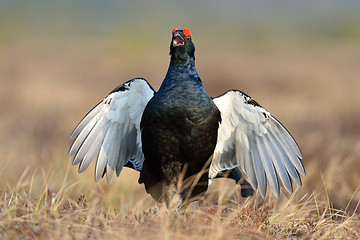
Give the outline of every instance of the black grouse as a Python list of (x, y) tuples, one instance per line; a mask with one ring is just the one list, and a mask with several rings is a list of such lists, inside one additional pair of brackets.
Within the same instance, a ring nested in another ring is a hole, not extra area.
[[(268, 182), (273, 194), (278, 197), (280, 190), (278, 176), (287, 191), (292, 193), (293, 189), (291, 178), (296, 185), (301, 186), (300, 174), (305, 176), (305, 170), (301, 161), (302, 155), (295, 141), (285, 127), (248, 95), (238, 90), (231, 90), (215, 98), (209, 97), (195, 68), (195, 49), (190, 30), (186, 28), (179, 30), (175, 28), (172, 32), (170, 51), (171, 58), (169, 68), (160, 89), (156, 92), (145, 79), (137, 78), (128, 81), (116, 88), (102, 101), (93, 108), (82, 120), (75, 129), (71, 137), (75, 139), (69, 151), (69, 157), (74, 156), (73, 165), (79, 164), (79, 173), (85, 171), (93, 159), (97, 156), (95, 171), (95, 181), (97, 182), (106, 175), (107, 181), (111, 183), (115, 170), (118, 177), (124, 165), (140, 172), (139, 183), (144, 183), (146, 191), (156, 200), (165, 202), (168, 207), (174, 196), (179, 195), (183, 204), (195, 200), (204, 194), (213, 178), (225, 176), (233, 178), (243, 186), (241, 194), (245, 196), (251, 195), (254, 189), (259, 189), (261, 196), (265, 197)], [(242, 177), (242, 171), (247, 176), (249, 183)]]

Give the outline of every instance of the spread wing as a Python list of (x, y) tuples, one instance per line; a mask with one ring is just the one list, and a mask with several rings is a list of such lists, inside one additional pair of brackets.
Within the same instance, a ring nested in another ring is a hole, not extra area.
[(305, 176), (305, 170), (301, 161), (302, 155), (295, 141), (285, 127), (255, 101), (245, 94), (237, 90), (231, 90), (220, 96), (213, 99), (221, 113), (222, 119), (218, 132), (218, 138), (209, 172), (209, 178), (215, 178), (218, 172), (240, 166), (241, 168), (248, 177), (251, 184), (254, 189), (259, 189), (261, 195), (265, 198), (267, 185), (267, 180), (273, 193), (277, 198), (279, 195), (279, 177), (288, 192), (292, 193), (293, 189), (291, 179), (299, 186), (301, 186), (301, 180), (299, 174)]
[(141, 171), (143, 165), (144, 157), (142, 150), (142, 146), (140, 132), (140, 123), (143, 111), (148, 102), (153, 96), (155, 92), (145, 79), (133, 79), (123, 84), (116, 88), (102, 101), (95, 106), (81, 121), (72, 133), (71, 138), (75, 138), (68, 155), (70, 157), (74, 156), (73, 161), (73, 165), (80, 163), (79, 168), (80, 173), (86, 170), (97, 154), (97, 159), (95, 169), (95, 181), (97, 182), (106, 174), (108, 183), (112, 181), (114, 170), (118, 177), (124, 165), (130, 166), (139, 171)]

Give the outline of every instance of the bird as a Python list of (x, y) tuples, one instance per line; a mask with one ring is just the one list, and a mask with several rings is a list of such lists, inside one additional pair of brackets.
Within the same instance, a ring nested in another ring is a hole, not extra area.
[(230, 90), (217, 97), (210, 97), (201, 80), (195, 66), (195, 46), (192, 40), (192, 34), (189, 28), (180, 29), (174, 28), (171, 35), (170, 52), (170, 63), (164, 79), (159, 89), (156, 92), (145, 78), (134, 78), (115, 88), (84, 117), (75, 128), (71, 136), (73, 142), (68, 153), (73, 165), (79, 164), (78, 173), (84, 172), (95, 158), (96, 160), (94, 175), (96, 182), (105, 177), (110, 184), (115, 172), (118, 177), (125, 166), (140, 172), (138, 183), (144, 184), (146, 192), (159, 202), (164, 202), (168, 208), (175, 196), (180, 197), (180, 207), (200, 199), (207, 190), (213, 179), (219, 177), (230, 177), (242, 186), (241, 193), (243, 197), (251, 196), (257, 189), (265, 199), (268, 184), (274, 196), (278, 197), (280, 193), (280, 181), (287, 192), (293, 193), (293, 181), (297, 186), (302, 186), (301, 177), (306, 175), (302, 161), (303, 157), (298, 145), (287, 129), (273, 116), (250, 96), (239, 90)]

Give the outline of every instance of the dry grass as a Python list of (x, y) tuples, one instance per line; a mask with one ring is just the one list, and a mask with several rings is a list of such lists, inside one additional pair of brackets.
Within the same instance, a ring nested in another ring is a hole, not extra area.
[(297, 199), (298, 193), (289, 199), (283, 198), (281, 200), (268, 198), (260, 205), (258, 196), (239, 203), (230, 201), (214, 205), (205, 201), (200, 207), (195, 203), (182, 212), (170, 211), (163, 206), (155, 207), (145, 210), (134, 209), (130, 210), (101, 207), (96, 207), (94, 201), (88, 202), (84, 195), (80, 195), (76, 200), (65, 197), (67, 189), (62, 189), (56, 194), (46, 190), (37, 198), (31, 198), (26, 190), (18, 189), (3, 192), (0, 204), (0, 223), (1, 229), (0, 236), (3, 240), (8, 238), (31, 239), (37, 238), (44, 239), (101, 239), (105, 238), (138, 239), (259, 239), (269, 238), (284, 239), (290, 238), (314, 239), (355, 239), (359, 237), (360, 224), (358, 215), (350, 214), (329, 207), (330, 202), (322, 202), (315, 193), (303, 196), (302, 199)]
[(360, 93), (359, 45), (355, 43), (328, 42), (324, 44), (313, 43), (302, 46), (295, 44), (254, 45), (250, 43), (232, 44), (231, 40), (219, 50), (198, 41), (197, 59), (198, 71), (211, 95), (215, 96), (231, 88), (237, 88), (247, 92), (285, 124), (297, 140), (303, 152), (307, 175), (303, 180), (303, 187), (297, 189), (294, 195), (283, 193), (279, 199), (269, 196), (263, 201), (258, 195), (248, 199), (240, 199), (238, 187), (228, 180), (219, 180), (211, 190), (207, 198), (200, 207), (194, 204), (180, 213), (158, 206), (145, 192), (143, 186), (137, 184), (138, 173), (125, 169), (120, 177), (109, 186), (104, 181), (94, 184), (92, 171), (79, 175), (66, 156), (70, 142), (68, 138), (74, 126), (89, 109), (115, 86), (135, 76), (146, 77), (157, 89), (164, 76), (168, 64), (167, 47), (157, 45), (140, 55), (129, 57), (123, 56), (126, 46), (109, 40), (83, 39), (64, 42), (49, 39), (44, 42), (31, 38), (1, 44), (0, 69), (0, 110), (1, 114), (0, 123), (0, 239), (101, 239), (105, 238), (164, 239), (262, 239), (266, 238), (341, 239), (356, 239), (360, 237), (359, 203), (360, 199)]

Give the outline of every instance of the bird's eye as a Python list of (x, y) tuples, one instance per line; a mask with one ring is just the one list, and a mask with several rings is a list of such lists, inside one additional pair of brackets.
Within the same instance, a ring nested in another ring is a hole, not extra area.
[(187, 36), (186, 39), (189, 40), (190, 40), (190, 36)]

